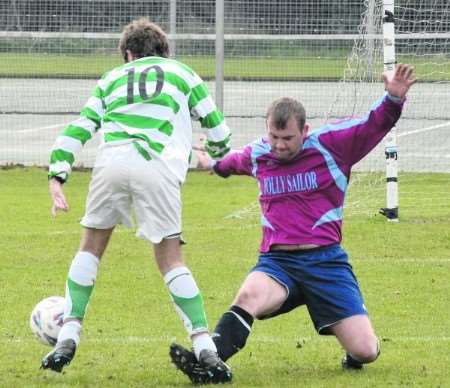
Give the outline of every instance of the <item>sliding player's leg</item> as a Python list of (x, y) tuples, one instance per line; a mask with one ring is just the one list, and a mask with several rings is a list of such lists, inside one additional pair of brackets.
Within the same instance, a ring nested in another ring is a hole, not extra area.
[(380, 353), (379, 342), (375, 334), (369, 318), (367, 315), (356, 315), (345, 319), (332, 326), (331, 329), (346, 352), (341, 365), (346, 369), (361, 369), (363, 364), (372, 362), (376, 360)]
[(214, 331), (213, 338), (219, 352), (220, 357), (225, 361), (244, 348), (248, 337), (250, 335), (253, 322), (255, 318), (259, 319), (270, 316), (274, 312), (278, 311), (287, 298), (287, 289), (267, 274), (256, 270), (249, 274), (237, 294), (230, 309), (221, 317)]
[(318, 251), (309, 255), (309, 265), (305, 267), (305, 274), (302, 280), (302, 284), (307, 301), (308, 309), (317, 331), (322, 335), (335, 335), (346, 352), (342, 365), (345, 369), (361, 369), (363, 364), (372, 362), (378, 357), (379, 351), (378, 341), (369, 318), (357, 280), (349, 263), (347, 254), (338, 244)]

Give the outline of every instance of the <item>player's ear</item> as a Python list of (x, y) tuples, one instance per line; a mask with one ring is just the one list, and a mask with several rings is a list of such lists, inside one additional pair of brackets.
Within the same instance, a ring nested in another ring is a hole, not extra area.
[(135, 59), (132, 53), (128, 48), (125, 53), (125, 58), (124, 58), (126, 63), (133, 61)]
[(305, 123), (305, 124), (302, 131), (303, 138), (307, 136), (311, 128), (311, 127), (309, 123)]

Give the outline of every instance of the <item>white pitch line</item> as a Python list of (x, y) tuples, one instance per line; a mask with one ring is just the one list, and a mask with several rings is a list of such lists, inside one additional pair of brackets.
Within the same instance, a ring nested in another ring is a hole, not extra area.
[(440, 158), (450, 158), (450, 154), (438, 154), (434, 153), (432, 154), (428, 154), (412, 152), (402, 152), (402, 158), (409, 157), (416, 157), (424, 159), (425, 158), (433, 159)]
[(394, 264), (413, 263), (423, 264), (426, 265), (432, 263), (450, 263), (450, 258), (407, 258), (403, 259), (389, 258), (370, 258), (366, 259), (356, 258), (350, 258), (350, 262), (358, 262), (358, 264), (363, 262), (370, 263), (375, 263), (386, 262)]
[[(351, 257), (350, 255), (350, 263), (354, 262), (359, 264), (364, 263), (374, 264), (383, 263), (397, 264), (414, 263), (423, 265), (436, 264), (440, 263), (445, 264), (450, 263), (450, 258), (422, 258), (418, 257), (404, 258), (379, 258), (373, 257), (365, 258)], [(81, 236), (82, 229), (75, 231), (53, 231), (45, 233), (45, 235), (52, 236), (70, 236), (74, 235)], [(219, 227), (214, 230), (230, 229), (237, 230), (241, 230), (259, 227), (259, 224), (246, 224), (241, 226), (234, 226), (227, 228)], [(128, 229), (124, 227), (116, 229), (113, 233), (116, 234), (125, 234), (134, 235), (134, 229)], [(21, 237), (25, 237), (43, 233), (34, 232), (27, 233), (21, 232), (13, 233), (7, 232), (5, 236), (12, 235), (20, 235)], [(190, 230), (200, 230), (204, 228), (190, 228)], [(259, 242), (255, 242), (255, 248)], [(206, 229), (211, 230), (211, 227)]]
[(24, 129), (20, 129), (15, 132), (18, 132), (23, 133), (28, 132), (32, 132), (49, 129), (57, 128), (61, 128), (67, 125), (67, 123), (60, 123), (62, 124), (57, 124), (41, 127), (30, 128)]
[[(96, 338), (84, 338), (82, 342), (85, 343), (108, 343), (121, 344), (144, 343), (169, 343), (179, 341), (179, 339), (175, 337), (149, 337), (145, 336), (105, 337), (99, 336)], [(380, 336), (381, 342), (389, 342), (393, 343), (398, 342), (450, 342), (450, 336), (387, 336)], [(315, 342), (324, 341), (318, 336), (287, 338), (281, 338), (278, 336), (261, 336), (252, 336), (252, 343), (282, 343)], [(30, 333), (30, 336), (24, 337), (6, 338), (0, 339), (0, 343), (30, 343), (38, 341)]]
[[(223, 226), (219, 225), (209, 226), (197, 226), (185, 228), (186, 231), (198, 231), (207, 230), (211, 231), (224, 230), (244, 230), (256, 228), (262, 226), (258, 223), (246, 223), (239, 225)], [(3, 233), (6, 235), (10, 235), (24, 237), (37, 235), (58, 236), (64, 236), (81, 235), (83, 229), (81, 228), (75, 232), (74, 230), (68, 231), (31, 232), (26, 232), (22, 231), (18, 232), (13, 232), (9, 231)], [(114, 234), (121, 233), (133, 234), (137, 231), (135, 228), (131, 228), (121, 227), (113, 232)]]
[(414, 130), (403, 133), (401, 133), (397, 135), (398, 138), (411, 135), (414, 134), (426, 132), (436, 129), (442, 128), (445, 127), (450, 126), (450, 122), (448, 122), (440, 124), (425, 128), (419, 129)]
[(256, 209), (259, 209), (259, 204), (256, 200), (247, 206), (243, 208), (237, 210), (225, 216), (224, 219), (231, 219), (236, 218), (240, 219), (245, 218), (246, 215), (256, 212)]

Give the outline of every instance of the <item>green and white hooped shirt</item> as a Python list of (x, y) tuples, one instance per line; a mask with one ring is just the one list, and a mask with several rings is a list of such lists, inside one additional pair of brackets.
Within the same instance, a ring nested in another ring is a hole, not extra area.
[(51, 152), (49, 172), (50, 177), (56, 176), (66, 181), (76, 156), (86, 142), (98, 132), (102, 134), (102, 147), (132, 142), (144, 159), (159, 158), (178, 179), (183, 183), (189, 164), (189, 159), (192, 147), (192, 127), (191, 118), (198, 120), (207, 131), (206, 149), (213, 158), (218, 159), (224, 156), (230, 149), (230, 131), (224, 120), (222, 113), (218, 111), (201, 78), (189, 67), (175, 60), (158, 57), (145, 57), (118, 67), (106, 73), (98, 82), (91, 96), (81, 111), (78, 119), (69, 124), (57, 138)]

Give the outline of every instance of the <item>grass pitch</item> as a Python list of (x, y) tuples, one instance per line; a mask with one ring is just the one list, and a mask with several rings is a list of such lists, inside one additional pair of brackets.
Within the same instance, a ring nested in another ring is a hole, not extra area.
[[(50, 350), (32, 337), (28, 324), (29, 314), (38, 300), (51, 295), (62, 295), (69, 264), (78, 246), (81, 229), (78, 222), (83, 213), (89, 173), (75, 172), (66, 187), (71, 212), (51, 218), (45, 170), (27, 169), (0, 170), (0, 235), (2, 250), (0, 265), (1, 324), (0, 329), (0, 386), (9, 387), (88, 387), (189, 386), (189, 381), (170, 364), (167, 347), (173, 341), (189, 344), (182, 325), (174, 311), (162, 280), (156, 269), (149, 244), (133, 237), (133, 231), (118, 227), (104, 257), (83, 330), (82, 341), (72, 365), (62, 374), (39, 370), (40, 358)], [(405, 386), (450, 387), (450, 336), (449, 283), (450, 261), (450, 203), (449, 176), (444, 174), (400, 175), (401, 221), (393, 225), (375, 213), (383, 204), (383, 186), (372, 187), (362, 181), (351, 187), (345, 212), (343, 245), (349, 253), (382, 346), (381, 358), (360, 372), (347, 372), (340, 369), (341, 350), (335, 339), (316, 335), (304, 308), (269, 321), (256, 322), (247, 347), (229, 362), (234, 372), (234, 385), (241, 387), (391, 387)], [(228, 306), (249, 268), (255, 263), (260, 236), (255, 183), (250, 178), (236, 177), (225, 180), (200, 172), (191, 172), (184, 188), (184, 235), (188, 242), (184, 253), (204, 295), (209, 320), (212, 327)]]
[[(347, 65), (347, 53), (339, 52), (318, 53), (305, 52), (295, 56), (288, 56), (232, 57), (226, 56), (224, 64), (224, 76), (226, 80), (279, 81), (336, 81), (341, 80)], [(114, 67), (122, 64), (121, 58), (117, 55), (73, 55), (10, 53), (0, 53), (0, 78), (12, 78), (73, 78), (77, 79), (92, 78), (96, 79)], [(418, 79), (422, 82), (450, 81), (450, 62), (447, 57), (435, 58), (435, 63), (430, 62), (428, 58), (403, 56), (399, 55), (398, 62), (413, 64)], [(216, 62), (214, 56), (205, 56), (195, 55), (176, 58), (192, 67), (203, 79), (214, 79)], [(378, 64), (379, 70), (374, 70), (375, 74), (382, 74), (382, 64)]]

